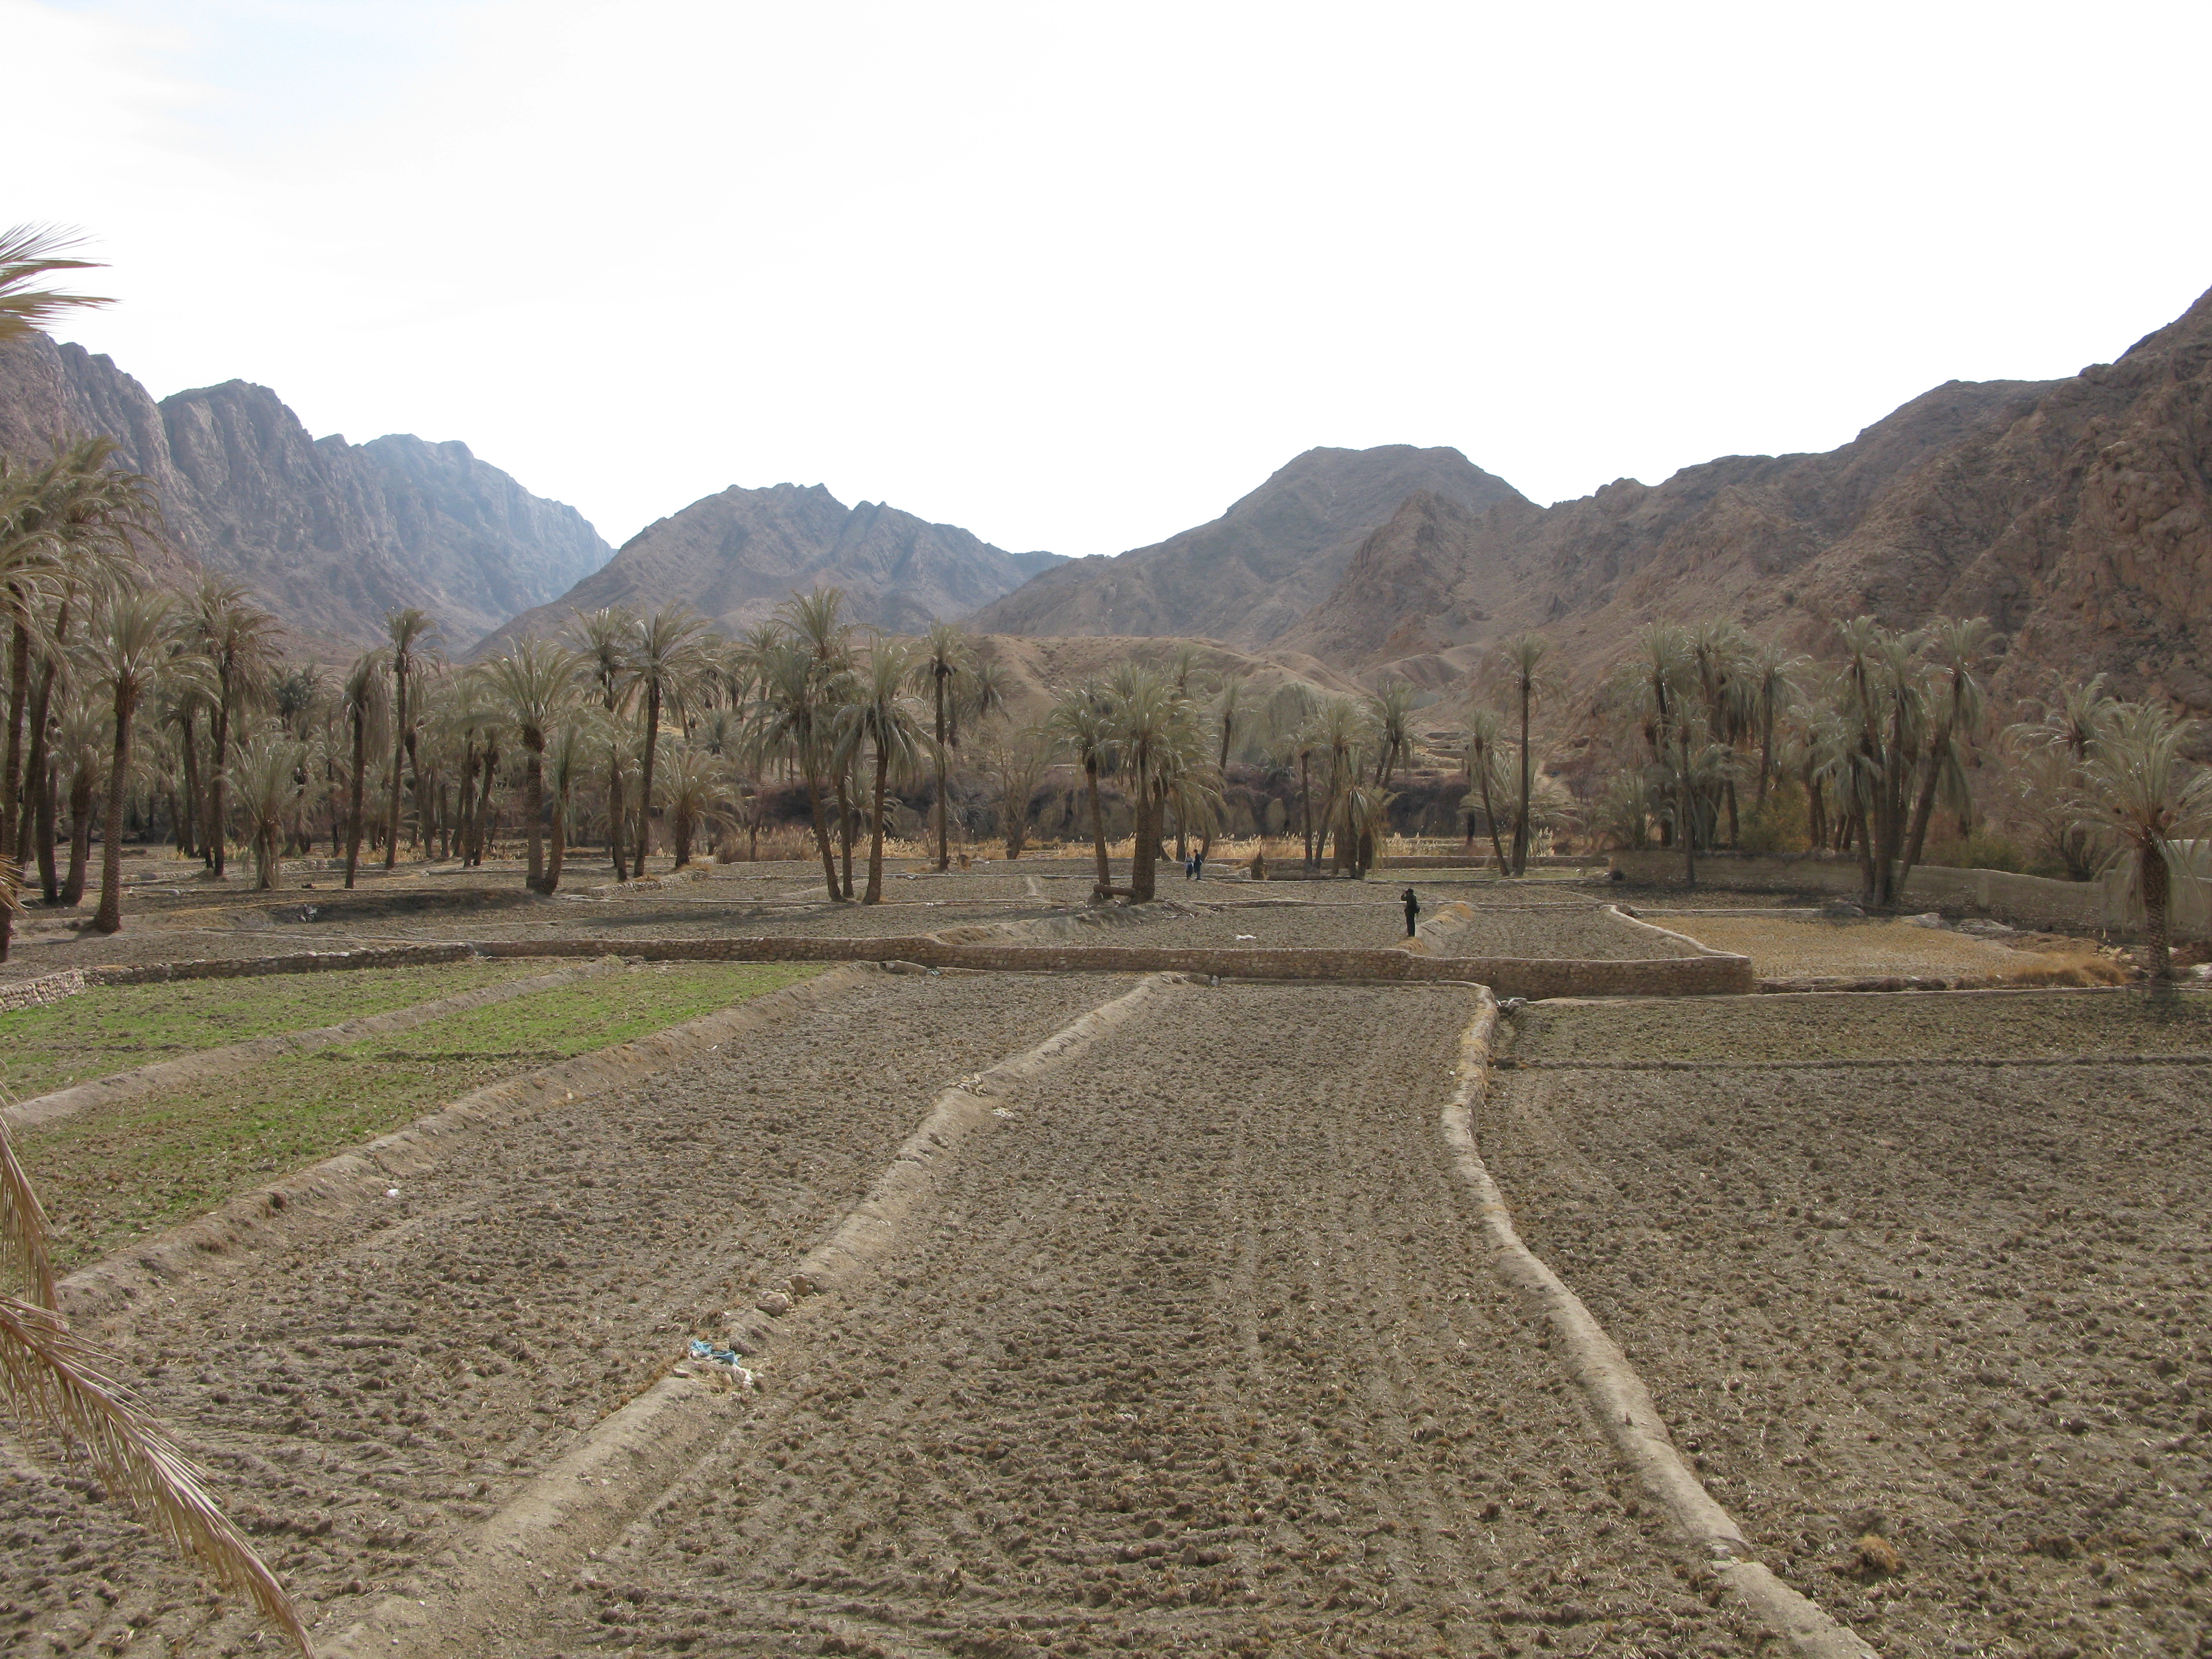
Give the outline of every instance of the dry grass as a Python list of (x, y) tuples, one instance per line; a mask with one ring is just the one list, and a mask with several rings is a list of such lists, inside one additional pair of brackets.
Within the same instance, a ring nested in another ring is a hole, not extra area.
[(2023, 983), (2107, 984), (2123, 982), (2124, 974), (2089, 946), (2069, 941), (2061, 951), (2018, 950), (2002, 943), (1898, 921), (1838, 921), (1670, 914), (1658, 918), (1663, 924), (1714, 949), (1749, 956), (1761, 977), (1973, 976)]

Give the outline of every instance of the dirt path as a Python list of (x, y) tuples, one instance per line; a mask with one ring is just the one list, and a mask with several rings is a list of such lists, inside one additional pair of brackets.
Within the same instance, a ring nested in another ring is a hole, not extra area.
[[(325, 1631), (349, 1624), (366, 1595), (406, 1593), (433, 1557), (591, 1425), (641, 1390), (700, 1333), (793, 1259), (867, 1188), (943, 1085), (1037, 1041), (1115, 990), (1109, 980), (909, 975), (874, 977), (835, 1005), (752, 1033), (722, 1054), (665, 1071), (638, 1087), (546, 1114), (406, 1183), (383, 1215), (343, 1238), (268, 1249), (250, 1279), (216, 1274), (179, 1280), (162, 1316), (139, 1315), (123, 1347), (125, 1373), (212, 1470), (216, 1489)], [(252, 1623), (210, 1597), (119, 1511), (75, 1476), (27, 1464), (0, 1442), (0, 1639), (29, 1632), (46, 1652), (139, 1639), (147, 1652), (255, 1651)]]
[(540, 1627), (518, 1632), (504, 1654), (992, 1655), (1357, 1651), (1389, 1654), (1735, 1650), (1747, 1638), (1686, 1583), (1518, 1304), (1482, 1264), (1471, 1208), (1434, 1127), (1471, 997), (1463, 989), (1168, 988), (1145, 1019), (1104, 1039), (1079, 1065), (1006, 1097), (995, 1127), (972, 1139), (878, 1277), (793, 1315), (749, 1421), (599, 1568), (572, 1586), (547, 1585)]
[[(1642, 1372), (1664, 1418), (1771, 1566), (1887, 1653), (2172, 1656), (2196, 1653), (2212, 1613), (2212, 1457), (2208, 1459), (2212, 1143), (2203, 1110), (2212, 1042), (2212, 996), (2066, 993), (1742, 1000), (1716, 1006), (1528, 1008), (1477, 1130), (1526, 1237), (1576, 1289)], [(1872, 1532), (1899, 1553), (1899, 1572), (1859, 1543)]]

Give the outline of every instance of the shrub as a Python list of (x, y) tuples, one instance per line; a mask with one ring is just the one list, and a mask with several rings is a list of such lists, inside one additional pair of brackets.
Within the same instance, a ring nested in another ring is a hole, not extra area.
[(1930, 842), (1921, 861), (1928, 865), (1961, 868), (1992, 870), (2014, 873), (2028, 872), (2029, 861), (2021, 848), (2009, 838), (1985, 830), (1978, 830), (1962, 840), (1955, 838), (1941, 842)]
[(1758, 855), (1803, 853), (1810, 848), (1808, 806), (1802, 788), (1794, 781), (1785, 781), (1770, 789), (1767, 798), (1744, 814), (1739, 828), (1739, 845), (1745, 853)]

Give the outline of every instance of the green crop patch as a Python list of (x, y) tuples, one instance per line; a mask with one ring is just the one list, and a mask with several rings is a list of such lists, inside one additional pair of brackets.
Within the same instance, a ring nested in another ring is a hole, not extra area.
[(96, 987), (52, 1004), (0, 1014), (0, 1090), (18, 1101), (99, 1077), (259, 1036), (337, 1024), (545, 972), (558, 965), (541, 961), (432, 965), (392, 969), (352, 969), (130, 986)]
[(477, 1087), (659, 1030), (821, 973), (815, 964), (684, 964), (641, 968), (446, 1017), (412, 1029), (269, 1061), (246, 1071), (137, 1100), (88, 1109), (20, 1134), (17, 1148), (54, 1224), (56, 1261), (64, 1267), (80, 1265), (143, 1236), (205, 1213), (234, 1196), (408, 1123)]

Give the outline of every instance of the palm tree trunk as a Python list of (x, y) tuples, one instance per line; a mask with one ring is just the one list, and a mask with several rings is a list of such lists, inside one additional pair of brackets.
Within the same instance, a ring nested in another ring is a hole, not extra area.
[[(28, 615), (18, 600), (13, 635), (11, 683), (7, 713), (9, 729), (5, 747), (4, 775), (0, 775), (0, 855), (13, 852), (16, 840), (19, 782), (22, 757), (21, 744), (28, 680)], [(0, 900), (0, 963), (7, 960), (12, 939), (13, 908), (11, 892)]]
[(109, 936), (119, 932), (121, 833), (131, 729), (135, 700), (118, 689), (114, 703), (115, 733), (112, 745), (103, 829), (101, 893), (93, 927), (94, 931)]
[(72, 908), (81, 904), (86, 884), (90, 842), (93, 789), (90, 769), (79, 767), (73, 776), (70, 799), (70, 851), (67, 874), (61, 890), (61, 903)]
[(867, 870), (867, 878), (862, 902), (874, 905), (881, 901), (884, 809), (888, 774), (888, 752), (879, 742), (876, 747), (872, 820)]
[(2146, 915), (2146, 938), (2151, 960), (2151, 977), (2160, 983), (2172, 979), (2168, 917), (2171, 876), (2160, 848), (2152, 845), (2139, 847), (2137, 854), (2140, 880)]
[(526, 817), (527, 826), (527, 886), (533, 890), (543, 891), (544, 861), (543, 833), (543, 750), (540, 744), (529, 744), (526, 775)]
[(409, 663), (404, 653), (395, 653), (394, 667), (396, 687), (395, 707), (396, 726), (386, 817), (383, 866), (388, 872), (395, 866), (400, 816), (400, 791), (409, 715)]
[(811, 757), (802, 757), (802, 769), (808, 795), (813, 830), (824, 873), (826, 896), (832, 901), (839, 900), (842, 895), (836, 871), (835, 854), (828, 827), (823, 790)]
[(658, 733), (662, 708), (660, 687), (656, 681), (647, 686), (647, 717), (644, 751), (641, 757), (641, 785), (637, 821), (637, 832), (633, 840), (635, 853), (635, 874), (643, 877), (646, 860), (651, 848), (650, 817)]
[(41, 735), (34, 745), (35, 763), (33, 775), (38, 781), (31, 829), (35, 845), (43, 897), (49, 905), (59, 901), (60, 881), (57, 866), (56, 834), (60, 789), (58, 769), (53, 762)]
[(497, 750), (488, 744), (485, 751), (477, 810), (471, 825), (472, 848), (470, 864), (481, 867), (492, 824), (490, 804), (497, 769)]
[(179, 855), (188, 859), (198, 851), (197, 814), (201, 796), (198, 780), (197, 743), (193, 720), (188, 704), (179, 714), (180, 749), (184, 784), (178, 821)]
[(1302, 751), (1299, 757), (1301, 818), (1304, 866), (1310, 872), (1314, 868), (1316, 860), (1313, 840), (1310, 807), (1310, 765), (1308, 756)]
[(1500, 875), (1506, 873), (1508, 866), (1506, 854), (1498, 834), (1494, 810), (1489, 788), (1488, 769), (1486, 762), (1478, 781), (1487, 828)]
[(947, 795), (949, 785), (946, 743), (945, 676), (940, 672), (933, 672), (936, 754), (935, 765), (937, 790), (936, 810), (938, 837), (937, 869), (941, 872), (949, 870), (948, 805)]
[(210, 805), (206, 835), (210, 846), (213, 872), (219, 878), (226, 874), (228, 836), (225, 776), (230, 708), (230, 697), (227, 690), (217, 705), (213, 729), (213, 750), (210, 760)]
[(1086, 762), (1085, 769), (1097, 871), (1097, 889), (1102, 895), (1111, 888), (1110, 867), (1103, 821), (1103, 810), (1098, 781), (1098, 764), (1095, 755)]
[(842, 867), (841, 895), (843, 899), (851, 900), (854, 896), (853, 876), (853, 851), (855, 839), (849, 787), (849, 774), (841, 768), (836, 787), (839, 841), (842, 852)]
[(1150, 902), (1156, 891), (1156, 868), (1158, 848), (1158, 831), (1153, 814), (1152, 793), (1146, 766), (1140, 758), (1138, 768), (1131, 894), (1133, 902)]
[(623, 829), (624, 805), (621, 762), (617, 757), (611, 762), (608, 800), (609, 846), (614, 872), (618, 882), (628, 879)]
[(565, 787), (557, 793), (550, 824), (550, 845), (546, 869), (541, 890), (550, 896), (557, 890), (565, 861), (566, 839), (566, 822), (568, 803), (568, 791)]
[(1686, 865), (1686, 885), (1693, 888), (1696, 884), (1695, 851), (1695, 800), (1692, 783), (1687, 728), (1685, 725), (1679, 737), (1680, 769), (1680, 836)]
[(352, 773), (349, 787), (349, 802), (344, 885), (349, 890), (355, 888), (364, 827), (365, 800), (366, 709), (356, 704), (352, 712), (353, 738), (351, 749)]
[(1948, 726), (1932, 739), (1906, 837), (1898, 884), (1901, 893), (1911, 871), (1920, 860), (1937, 789), (1940, 770), (1940, 757), (1948, 750), (1949, 732)]
[(1516, 877), (1524, 876), (1529, 842), (1529, 820), (1532, 785), (1532, 762), (1529, 742), (1531, 689), (1524, 674), (1521, 682), (1520, 708), (1519, 808), (1513, 838), (1511, 873)]

